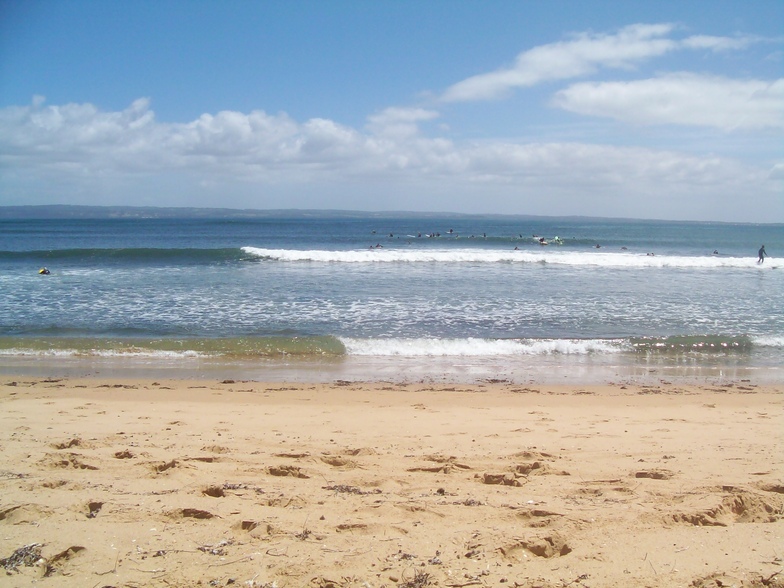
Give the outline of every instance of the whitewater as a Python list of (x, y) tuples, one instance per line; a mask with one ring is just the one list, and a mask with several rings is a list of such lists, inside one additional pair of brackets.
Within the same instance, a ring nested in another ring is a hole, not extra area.
[[(260, 259), (292, 262), (305, 261), (328, 263), (500, 263), (548, 264), (578, 267), (589, 266), (623, 268), (743, 268), (762, 270), (772, 267), (756, 263), (756, 259), (714, 255), (697, 257), (670, 255), (657, 256), (652, 253), (631, 253), (544, 251), (453, 249), (418, 251), (375, 248), (358, 251), (302, 250), (278, 250), (262, 249), (248, 246), (241, 249), (249, 255)], [(555, 245), (548, 249), (557, 249), (564, 246)]]

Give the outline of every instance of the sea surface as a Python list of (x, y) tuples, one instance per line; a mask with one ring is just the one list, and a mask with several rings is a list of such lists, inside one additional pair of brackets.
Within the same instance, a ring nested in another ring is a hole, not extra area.
[[(0, 372), (49, 375), (132, 374), (136, 375), (314, 380), (326, 379), (567, 381), (681, 378), (752, 378), (784, 382), (784, 225), (479, 216), (312, 215), (260, 218), (0, 219)], [(763, 243), (771, 257), (758, 264), (757, 251)]]

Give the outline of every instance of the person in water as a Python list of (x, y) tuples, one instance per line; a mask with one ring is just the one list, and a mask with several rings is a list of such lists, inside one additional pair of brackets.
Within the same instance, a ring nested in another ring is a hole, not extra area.
[(764, 259), (767, 255), (766, 251), (765, 250), (765, 245), (762, 245), (758, 252), (758, 263), (763, 263)]

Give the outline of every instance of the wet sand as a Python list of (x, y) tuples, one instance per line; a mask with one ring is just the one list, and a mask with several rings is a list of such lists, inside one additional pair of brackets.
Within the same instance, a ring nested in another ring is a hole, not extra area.
[(90, 377), (59, 379), (7, 375), (0, 379), (0, 530), (1, 586), (130, 587), (143, 586), (358, 587), (491, 586), (542, 587), (784, 587), (784, 385), (740, 380), (711, 383), (520, 384), (487, 381), (469, 384), (330, 381), (311, 383)]

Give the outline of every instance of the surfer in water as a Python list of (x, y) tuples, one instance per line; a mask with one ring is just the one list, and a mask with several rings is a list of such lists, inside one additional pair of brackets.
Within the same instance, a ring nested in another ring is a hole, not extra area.
[(758, 252), (758, 263), (763, 263), (764, 259), (767, 255), (766, 251), (765, 250), (765, 245), (762, 245)]

